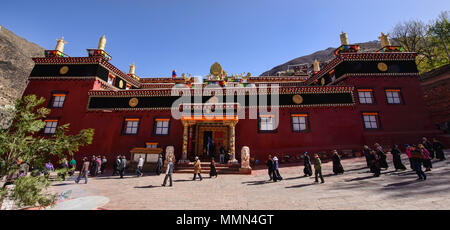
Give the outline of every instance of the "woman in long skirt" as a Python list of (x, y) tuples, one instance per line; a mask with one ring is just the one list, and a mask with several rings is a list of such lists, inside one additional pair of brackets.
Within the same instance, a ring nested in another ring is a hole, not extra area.
[(162, 159), (162, 155), (160, 154), (158, 158), (156, 169), (156, 174), (159, 175), (162, 173), (163, 163)]
[(332, 158), (333, 164), (333, 170), (334, 174), (343, 174), (344, 172), (343, 166), (342, 166), (340, 157), (339, 156), (337, 150), (335, 150), (334, 149)]
[(381, 173), (381, 170), (379, 162), (379, 158), (374, 151), (371, 150), (369, 153), (370, 168), (370, 172), (374, 173), (374, 175), (375, 177), (379, 177)]
[(436, 158), (440, 160), (441, 161), (446, 160), (445, 155), (443, 149), (444, 151), (444, 147), (442, 143), (440, 142), (435, 138), (433, 138), (433, 148), (436, 154)]
[(211, 179), (214, 175), (217, 179), (218, 174), (217, 176), (216, 165), (216, 164), (214, 160), (215, 159), (212, 159), (210, 165), (210, 177)]
[(304, 155), (304, 171), (303, 169), (304, 175), (305, 177), (309, 177), (312, 176), (312, 169), (310, 159), (310, 157), (309, 157), (307, 152), (305, 152)]
[(393, 155), (393, 160), (394, 166), (396, 170), (396, 171), (401, 170), (406, 170), (406, 168), (402, 162), (401, 159), (401, 151), (399, 149), (398, 145), (395, 144), (392, 149), (391, 151), (392, 157)]
[(381, 146), (377, 143), (375, 144), (376, 154), (377, 154), (379, 159), (380, 167), (381, 168), (387, 169), (389, 167), (387, 162), (386, 159), (387, 158)]

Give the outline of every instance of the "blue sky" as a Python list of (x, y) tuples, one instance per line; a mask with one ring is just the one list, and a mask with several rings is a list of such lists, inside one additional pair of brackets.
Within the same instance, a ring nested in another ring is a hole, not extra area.
[(137, 0), (34, 1), (11, 0), (2, 2), (0, 10), (0, 24), (17, 34), (47, 49), (54, 49), (57, 38), (64, 36), (67, 42), (64, 52), (71, 56), (86, 56), (86, 48), (96, 48), (100, 36), (105, 34), (107, 38), (106, 51), (113, 56), (111, 63), (128, 73), (128, 65), (134, 61), (137, 67), (135, 72), (142, 77), (169, 77), (172, 70), (176, 69), (179, 75), (184, 72), (196, 75), (207, 75), (212, 62), (218, 61), (228, 73), (238, 73), (249, 72), (256, 76), (278, 65), (297, 57), (309, 54), (322, 49), (339, 46), (339, 33), (343, 31), (347, 32), (351, 43), (375, 40), (381, 32), (389, 32), (397, 22), (413, 19), (419, 19), (427, 22), (435, 18), (442, 10), (450, 10), (450, 0), (346, 0), (334, 1), (316, 0), (312, 1), (292, 0), (158, 0), (151, 1)]

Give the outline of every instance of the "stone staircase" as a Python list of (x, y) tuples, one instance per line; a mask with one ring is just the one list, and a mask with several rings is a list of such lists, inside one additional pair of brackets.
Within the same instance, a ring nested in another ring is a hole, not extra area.
[[(216, 170), (219, 175), (222, 174), (243, 174), (243, 173), (239, 171), (240, 165), (238, 164), (222, 164), (216, 163)], [(191, 162), (190, 163), (178, 164), (175, 166), (175, 170), (174, 173), (193, 174), (194, 174), (194, 164), (195, 163)], [(206, 175), (209, 174), (210, 170), (210, 162), (202, 162), (201, 165), (201, 173)]]

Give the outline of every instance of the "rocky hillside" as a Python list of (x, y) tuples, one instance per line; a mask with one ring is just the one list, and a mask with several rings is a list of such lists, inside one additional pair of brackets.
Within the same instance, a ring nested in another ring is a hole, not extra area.
[[(277, 66), (272, 69), (261, 74), (260, 76), (276, 76), (279, 71), (285, 71), (288, 69), (288, 65), (292, 65), (307, 64), (312, 68), (312, 64), (315, 59), (322, 63), (330, 61), (334, 58), (333, 51), (338, 47), (334, 48), (331, 47), (324, 50), (318, 51), (312, 54), (296, 58), (285, 63)], [(379, 50), (381, 47), (381, 43), (378, 41), (370, 41), (372, 42), (357, 43), (361, 48), (360, 52), (371, 52)]]
[(35, 63), (31, 59), (31, 57), (42, 57), (45, 49), (16, 35), (0, 25), (0, 128), (4, 128), (8, 122), (7, 116), (5, 112), (5, 107), (8, 105), (12, 105), (15, 100), (21, 96), (26, 86), (28, 77)]

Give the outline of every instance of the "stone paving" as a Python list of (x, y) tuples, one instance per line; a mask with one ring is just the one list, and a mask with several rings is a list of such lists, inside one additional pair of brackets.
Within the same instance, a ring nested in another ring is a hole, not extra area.
[[(381, 177), (375, 179), (365, 166), (365, 158), (344, 159), (342, 163), (346, 171), (344, 175), (332, 176), (332, 166), (331, 162), (323, 164), (323, 171), (325, 178), (325, 184), (315, 184), (313, 177), (303, 177), (303, 166), (284, 167), (279, 170), (284, 179), (280, 182), (268, 182), (267, 170), (254, 170), (252, 175), (221, 175), (217, 178), (209, 179), (207, 173), (203, 171), (204, 181), (192, 181), (192, 175), (186, 174), (174, 174), (174, 187), (160, 187), (165, 175), (150, 175), (138, 178), (133, 175), (129, 175), (122, 179), (110, 176), (90, 178), (88, 184), (82, 184), (84, 180), (77, 184), (72, 181), (55, 183), (51, 188), (53, 192), (70, 194), (67, 201), (63, 200), (52, 209), (140, 209), (163, 210), (170, 209), (183, 210), (188, 209), (227, 210), (232, 209), (243, 210), (302, 210), (306, 209), (319, 210), (395, 210), (399, 209), (420, 210), (450, 209), (450, 160), (441, 162), (433, 161), (433, 168), (431, 172), (427, 172), (428, 179), (424, 181), (417, 181), (417, 175), (409, 169), (409, 162), (404, 157), (403, 162), (409, 170), (396, 172), (393, 168), (392, 158), (389, 153), (388, 160), (390, 168), (382, 172)], [(83, 198), (85, 205), (81, 205), (73, 200)], [(450, 151), (446, 151), (447, 159), (450, 159)]]

